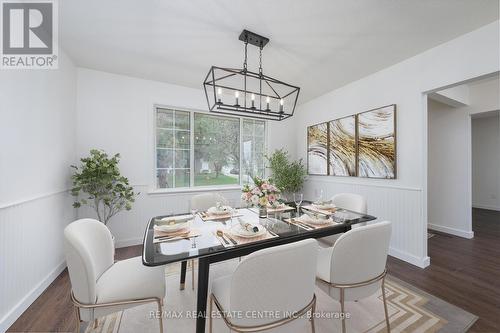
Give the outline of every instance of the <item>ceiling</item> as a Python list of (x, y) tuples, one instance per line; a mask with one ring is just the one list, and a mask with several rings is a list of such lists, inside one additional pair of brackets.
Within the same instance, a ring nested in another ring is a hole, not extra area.
[[(499, 0), (296, 0), (141, 0), (65, 0), (60, 2), (59, 31), (62, 48), (71, 56), (78, 66), (197, 88), (201, 88), (203, 79), (211, 65), (227, 67), (242, 67), (243, 45), (237, 38), (243, 27), (268, 37), (270, 41), (263, 51), (264, 73), (301, 87), (300, 103), (308, 100), (405, 59), (498, 19), (499, 15)], [(258, 63), (257, 48), (249, 47), (249, 69), (255, 69)]]

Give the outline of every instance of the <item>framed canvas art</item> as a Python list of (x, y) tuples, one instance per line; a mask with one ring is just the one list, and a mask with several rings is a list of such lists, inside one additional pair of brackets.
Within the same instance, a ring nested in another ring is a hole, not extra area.
[(357, 125), (358, 141), (357, 145), (358, 155), (358, 163), (357, 171), (359, 177), (392, 179), (396, 178), (396, 105), (389, 105), (380, 108), (361, 113), (357, 115)]
[(307, 132), (307, 158), (308, 174), (313, 175), (328, 175), (328, 131), (329, 123), (322, 123), (308, 127)]
[(329, 123), (329, 175), (340, 176), (356, 176), (356, 115), (350, 116), (334, 120)]

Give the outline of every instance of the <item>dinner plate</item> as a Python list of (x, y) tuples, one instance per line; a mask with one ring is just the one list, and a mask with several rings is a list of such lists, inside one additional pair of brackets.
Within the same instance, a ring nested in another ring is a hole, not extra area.
[(181, 230), (182, 229), (187, 229), (188, 227), (188, 221), (180, 222), (172, 221), (172, 222), (164, 224), (158, 225), (154, 225), (154, 229), (160, 231), (170, 233), (176, 232)]
[(303, 215), (296, 219), (300, 222), (306, 223), (308, 224), (321, 225), (325, 224), (330, 223), (329, 219), (315, 218), (313, 218), (307, 215)]
[(312, 205), (314, 208), (326, 210), (331, 209), (333, 209), (337, 207), (333, 204), (317, 204), (313, 203)]
[(236, 225), (231, 228), (231, 233), (239, 237), (246, 238), (252, 238), (264, 235), (267, 231), (263, 226), (259, 225), (254, 225), (258, 227), (259, 231), (255, 233), (247, 230), (240, 225)]
[(218, 208), (216, 207), (210, 207), (207, 211), (209, 214), (214, 215), (225, 215), (230, 214), (232, 208), (229, 206), (222, 206)]

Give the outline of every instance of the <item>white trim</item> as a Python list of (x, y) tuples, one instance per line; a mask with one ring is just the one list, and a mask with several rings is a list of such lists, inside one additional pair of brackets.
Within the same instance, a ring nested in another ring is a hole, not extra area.
[(473, 238), (472, 223), (472, 119), (470, 115), (469, 115), (466, 126), (466, 130), (465, 134), (466, 138), (466, 148), (465, 146), (467, 157), (467, 166), (466, 164), (467, 171), (467, 175), (466, 184), (467, 188), (466, 193), (466, 203), (467, 207), (466, 226), (467, 232), (470, 237), (464, 237), (467, 238)]
[(474, 208), (489, 210), (500, 211), (500, 206), (490, 205), (477, 204), (473, 203), (472, 206)]
[(403, 251), (390, 247), (388, 253), (389, 255), (409, 263), (421, 268), (425, 268), (430, 265), (430, 258), (427, 256), (420, 258), (418, 257)]
[(421, 95), (422, 111), (422, 127), (423, 135), (422, 156), (422, 182), (421, 203), (420, 218), (422, 222), (421, 228), (422, 238), (420, 239), (423, 253), (428, 259), (428, 237), (427, 233), (428, 209), (428, 193), (429, 189), (428, 184), (428, 151), (429, 147), (428, 136), (428, 116), (429, 118), (428, 109), (428, 95), (424, 93)]
[(148, 195), (165, 195), (182, 193), (199, 192), (212, 192), (233, 191), (237, 190), (241, 191), (241, 185), (236, 185), (234, 186), (217, 186), (201, 187), (183, 188), (161, 189), (153, 189), (147, 192)]
[(29, 202), (38, 200), (56, 195), (57, 195), (64, 192), (68, 192), (71, 190), (67, 189), (64, 189), (55, 191), (51, 192), (48, 192), (23, 199), (2, 204), (0, 204), (0, 209), (3, 209), (24, 204)]
[(308, 175), (305, 181), (315, 181), (331, 183), (351, 185), (373, 187), (386, 188), (402, 190), (415, 191), (422, 191), (421, 188), (410, 187), (399, 185), (389, 185), (381, 183), (365, 183), (357, 181), (352, 181), (354, 182), (340, 180), (338, 177), (334, 176)]
[(41, 281), (28, 293), (8, 312), (4, 316), (0, 321), (0, 332), (5, 332), (28, 308), (45, 290), (61, 273), (66, 267), (66, 263), (67, 262), (63, 261)]
[(463, 230), (444, 226), (437, 225), (429, 223), (428, 224), (428, 229), (429, 229), (449, 234), (468, 239), (472, 239), (474, 236), (474, 232), (472, 231)]

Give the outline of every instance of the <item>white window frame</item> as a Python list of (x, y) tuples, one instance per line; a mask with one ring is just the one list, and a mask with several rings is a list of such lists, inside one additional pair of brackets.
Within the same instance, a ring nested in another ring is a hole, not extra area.
[[(152, 158), (153, 163), (150, 190), (147, 194), (162, 194), (175, 193), (198, 192), (230, 190), (240, 190), (243, 184), (242, 169), (242, 160), (243, 154), (242, 149), (243, 142), (242, 137), (243, 123), (243, 119), (254, 119), (248, 117), (225, 115), (220, 115), (215, 113), (211, 113), (204, 110), (160, 104), (153, 104), (152, 139), (152, 145), (153, 149)], [(239, 123), (240, 158), (239, 163), (239, 184), (224, 185), (194, 186), (194, 114), (196, 113), (206, 114), (208, 115), (225, 117), (238, 119)], [(190, 174), (190, 187), (166, 188), (158, 188), (157, 185), (157, 127), (157, 109), (167, 109), (186, 112), (189, 112), (190, 116), (190, 160), (189, 164)], [(268, 132), (269, 128), (267, 120), (263, 120), (265, 125), (264, 147), (266, 153), (268, 149)]]

